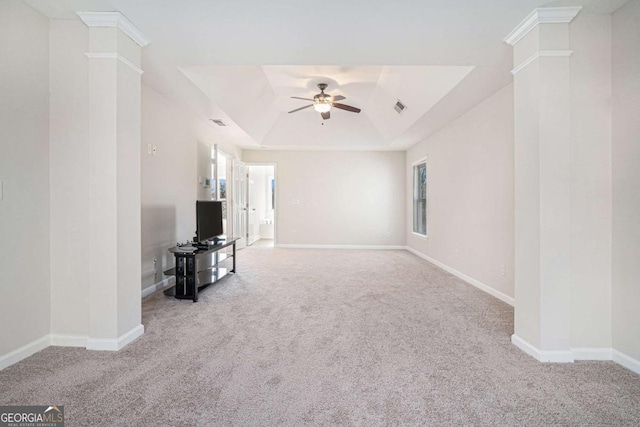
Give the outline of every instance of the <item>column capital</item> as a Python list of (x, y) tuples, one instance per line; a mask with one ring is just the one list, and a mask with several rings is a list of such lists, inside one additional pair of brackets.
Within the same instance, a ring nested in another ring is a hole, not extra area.
[(576, 7), (558, 7), (536, 8), (502, 40), (512, 46), (513, 46), (534, 28), (540, 24), (565, 23), (569, 23), (575, 18), (582, 8), (580, 5)]
[(150, 41), (135, 25), (119, 12), (78, 12), (77, 14), (84, 23), (89, 27), (116, 27), (129, 37), (141, 47), (144, 47), (150, 43)]

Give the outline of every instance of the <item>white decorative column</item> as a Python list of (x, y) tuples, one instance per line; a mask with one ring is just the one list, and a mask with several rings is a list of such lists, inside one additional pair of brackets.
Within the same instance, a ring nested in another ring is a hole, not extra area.
[(569, 24), (580, 11), (579, 7), (537, 8), (504, 40), (514, 47), (515, 169), (515, 332), (512, 338), (513, 343), (540, 361), (573, 362), (571, 348), (571, 217), (570, 213), (571, 185), (571, 82)]
[(89, 203), (90, 233), (88, 237), (89, 267), (87, 281), (89, 285), (88, 349), (103, 350), (118, 350), (143, 333), (144, 329), (141, 323), (141, 258), (140, 191), (141, 87), (141, 50), (148, 42), (135, 26), (117, 11), (94, 13), (77, 13), (89, 28), (88, 75), (89, 97)]

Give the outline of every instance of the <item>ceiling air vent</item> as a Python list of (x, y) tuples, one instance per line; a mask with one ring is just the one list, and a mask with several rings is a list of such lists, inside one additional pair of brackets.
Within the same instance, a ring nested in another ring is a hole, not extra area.
[(394, 106), (394, 110), (399, 114), (401, 114), (406, 110), (407, 106), (404, 104), (399, 100), (398, 100)]
[(219, 119), (210, 119), (212, 122), (219, 126), (224, 127), (228, 126), (223, 120)]

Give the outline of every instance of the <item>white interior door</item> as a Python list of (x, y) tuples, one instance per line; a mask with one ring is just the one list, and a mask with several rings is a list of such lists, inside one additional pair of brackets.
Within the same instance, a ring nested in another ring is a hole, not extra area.
[(247, 215), (247, 229), (248, 227), (247, 245), (251, 245), (260, 238), (259, 231), (258, 213), (256, 211), (258, 192), (259, 190), (256, 185), (256, 178), (252, 172), (256, 168), (251, 166), (247, 166), (247, 192), (248, 196)]
[(233, 188), (232, 217), (233, 237), (241, 239), (236, 244), (237, 248), (241, 249), (246, 246), (247, 238), (247, 170), (245, 163), (233, 160)]

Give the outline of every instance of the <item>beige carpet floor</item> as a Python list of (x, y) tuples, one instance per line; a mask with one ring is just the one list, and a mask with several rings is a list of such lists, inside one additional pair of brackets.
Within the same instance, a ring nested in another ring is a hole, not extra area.
[(75, 348), (52, 347), (0, 372), (0, 404), (65, 404), (68, 426), (351, 425), (640, 425), (640, 376), (612, 362), (579, 362), (572, 364), (541, 364), (511, 345), (513, 308), (405, 251), (299, 250), (248, 248), (238, 253), (238, 273), (204, 291), (198, 303), (176, 300), (157, 293), (143, 300), (144, 335), (120, 352), (96, 352)]

